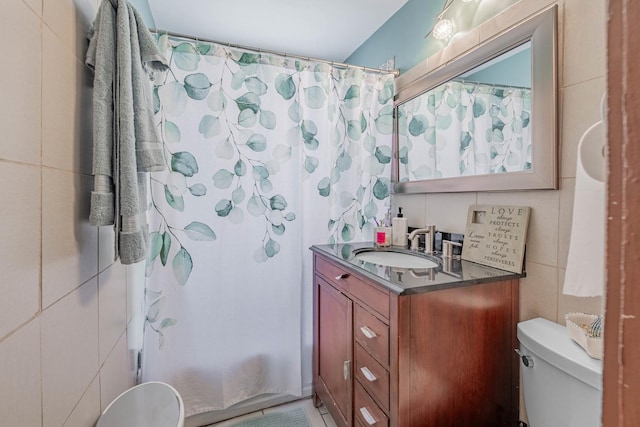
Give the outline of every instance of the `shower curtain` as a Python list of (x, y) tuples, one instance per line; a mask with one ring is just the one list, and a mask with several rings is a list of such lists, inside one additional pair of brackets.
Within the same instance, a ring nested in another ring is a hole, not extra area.
[[(531, 170), (531, 129), (530, 125), (531, 103), (531, 90), (527, 88), (517, 88), (457, 81), (450, 81), (398, 107), (400, 177), (401, 181), (488, 174), (511, 171)], [(443, 163), (442, 158), (448, 159)], [(457, 159), (457, 163), (450, 160)]]
[(143, 381), (160, 380), (173, 384), (184, 398), (187, 416), (224, 408), (265, 393), (308, 395), (311, 383), (312, 309), (312, 260), (309, 245), (370, 240), (376, 216), (383, 216), (389, 205), (394, 82), (391, 74), (367, 73), (357, 69), (336, 69), (326, 64), (312, 63), (162, 35), (157, 40), (172, 65), (167, 73), (155, 77), (154, 107), (164, 146), (167, 170), (151, 174), (148, 211), (151, 251), (147, 260), (146, 317), (144, 339)]

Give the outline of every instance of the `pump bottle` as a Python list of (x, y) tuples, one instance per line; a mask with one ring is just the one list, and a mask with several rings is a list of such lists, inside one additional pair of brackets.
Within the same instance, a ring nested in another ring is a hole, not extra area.
[(408, 242), (407, 238), (408, 228), (408, 222), (406, 218), (404, 218), (402, 211), (402, 207), (400, 207), (397, 216), (392, 219), (392, 242), (393, 246), (407, 247)]

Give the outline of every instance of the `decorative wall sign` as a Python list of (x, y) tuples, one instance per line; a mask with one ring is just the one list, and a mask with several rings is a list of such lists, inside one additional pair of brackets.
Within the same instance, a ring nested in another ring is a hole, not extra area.
[(523, 206), (473, 205), (469, 209), (462, 252), (462, 259), (516, 273), (522, 273), (524, 253), (529, 218), (531, 208)]

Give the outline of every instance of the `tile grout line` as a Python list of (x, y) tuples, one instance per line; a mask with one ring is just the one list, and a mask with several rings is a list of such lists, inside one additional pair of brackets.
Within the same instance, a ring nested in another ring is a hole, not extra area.
[[(44, 224), (44, 181), (42, 164), (43, 162), (43, 125), (44, 105), (43, 101), (44, 93), (44, 30), (43, 5), (41, 2), (40, 9), (40, 14), (38, 15), (40, 27), (40, 102), (39, 162), (40, 190), (40, 228), (39, 279), (39, 305), (38, 320), (42, 316), (43, 310), (43, 302), (44, 287), (43, 280)], [(42, 325), (40, 321), (39, 328), (40, 384), (40, 422), (41, 426), (45, 425), (44, 413), (45, 409), (44, 404), (45, 399), (44, 394), (44, 377), (43, 354), (43, 338)]]

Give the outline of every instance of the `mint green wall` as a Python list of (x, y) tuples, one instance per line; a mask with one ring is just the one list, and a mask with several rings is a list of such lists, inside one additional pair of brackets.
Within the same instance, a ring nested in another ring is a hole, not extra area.
[(395, 67), (404, 72), (423, 60), (435, 51), (425, 43), (425, 36), (431, 29), (436, 21), (436, 17), (443, 7), (445, 0), (410, 0), (390, 18), (345, 61), (347, 63), (376, 68), (381, 66), (390, 58), (395, 57)]
[(472, 74), (469, 74), (464, 77), (464, 80), (490, 84), (500, 84), (508, 86), (523, 87), (531, 87), (531, 54), (530, 50), (524, 50), (505, 59), (499, 63)]
[(144, 21), (148, 28), (155, 29), (156, 27), (155, 22), (149, 6), (148, 0), (129, 0), (131, 5), (138, 11), (144, 20)]
[[(351, 64), (370, 67), (379, 67), (389, 59), (395, 57), (395, 67), (403, 73), (443, 48), (445, 43), (434, 39), (430, 36), (424, 38), (431, 30), (446, 0), (410, 0), (344, 61)], [(468, 31), (489, 19), (519, 0), (478, 0), (467, 2), (460, 0), (454, 0), (444, 16), (454, 20), (458, 31)]]

